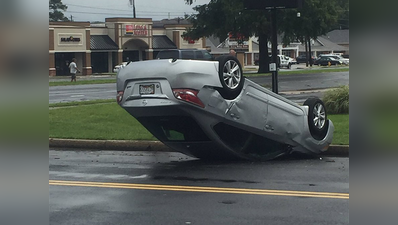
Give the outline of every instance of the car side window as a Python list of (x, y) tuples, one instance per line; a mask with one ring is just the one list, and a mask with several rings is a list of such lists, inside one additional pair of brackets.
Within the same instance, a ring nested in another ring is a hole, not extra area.
[(204, 52), (204, 59), (208, 60), (212, 60), (213, 58), (213, 57), (210, 53), (206, 52)]
[(184, 59), (194, 59), (194, 52), (192, 51), (182, 51), (181, 54), (181, 58)]
[(168, 59), (173, 58), (178, 59), (179, 57), (178, 51), (162, 51), (158, 53), (157, 58), (160, 59)]
[(204, 57), (202, 51), (195, 51), (196, 59), (204, 59)]

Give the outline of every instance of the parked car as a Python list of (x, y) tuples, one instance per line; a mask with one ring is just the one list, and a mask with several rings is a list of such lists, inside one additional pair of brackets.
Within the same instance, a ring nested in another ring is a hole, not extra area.
[[(279, 55), (277, 56), (279, 59), (279, 63), (278, 67), (281, 68), (281, 67), (285, 67), (289, 69), (291, 68), (291, 65), (296, 64), (297, 64), (297, 61), (294, 59), (290, 57), (283, 55)], [(254, 62), (255, 65), (257, 65), (259, 64), (259, 60), (257, 58)], [(271, 58), (271, 56), (268, 57), (270, 57), (270, 61), (272, 61)]]
[(342, 64), (347, 65), (349, 65), (349, 59), (347, 58), (342, 57), (341, 55), (331, 54), (321, 54), (320, 57), (331, 57), (337, 60), (342, 62)]
[(172, 58), (177, 59), (186, 59), (205, 60), (214, 60), (214, 58), (207, 50), (189, 49), (170, 49), (166, 50), (163, 50), (158, 53), (156, 57), (158, 59), (168, 59)]
[(279, 59), (279, 68), (284, 67), (285, 67), (289, 69), (292, 67), (290, 66), (297, 63), (297, 61), (290, 57), (283, 55), (279, 55), (277, 56)]
[(330, 65), (342, 65), (343, 63), (343, 62), (332, 57), (326, 56), (322, 56), (318, 58), (314, 63), (314, 65), (324, 66), (328, 66), (330, 62)]
[(116, 73), (121, 69), (128, 65), (130, 63), (128, 62), (123, 62), (120, 64), (115, 66), (113, 70), (114, 73)]
[[(297, 64), (302, 63), (306, 63), (307, 61), (306, 55), (300, 55), (296, 57), (296, 60)], [(313, 63), (316, 59), (313, 55), (312, 57)]]
[(293, 66), (293, 64), (298, 64), (296, 59), (291, 57), (288, 57), (290, 62), (291, 62)]
[(242, 67), (235, 56), (221, 56), (214, 61), (170, 59), (149, 60), (131, 63), (117, 74), (117, 101), (119, 105), (135, 118), (159, 140), (171, 148), (189, 155), (200, 158), (211, 159), (217, 158), (226, 159), (268, 160), (294, 152), (310, 154), (317, 154), (327, 150), (332, 141), (334, 128), (333, 124), (327, 117), (327, 113), (323, 102), (317, 98), (310, 98), (306, 100), (303, 106), (297, 104), (243, 77)]

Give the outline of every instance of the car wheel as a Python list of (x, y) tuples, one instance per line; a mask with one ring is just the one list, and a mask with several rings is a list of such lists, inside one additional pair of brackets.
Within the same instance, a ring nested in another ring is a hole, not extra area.
[(308, 98), (303, 104), (309, 107), (308, 116), (308, 123), (311, 135), (317, 140), (321, 140), (326, 136), (326, 132), (328, 128), (328, 124), (329, 122), (327, 118), (326, 108), (325, 108), (324, 104), (320, 99), (316, 98)]
[(235, 56), (221, 56), (217, 58), (219, 65), (219, 78), (222, 85), (222, 88), (218, 90), (222, 97), (229, 100), (234, 99), (239, 95), (243, 87), (244, 79), (241, 65)]
[(289, 63), (287, 67), (289, 69), (291, 69), (291, 63)]

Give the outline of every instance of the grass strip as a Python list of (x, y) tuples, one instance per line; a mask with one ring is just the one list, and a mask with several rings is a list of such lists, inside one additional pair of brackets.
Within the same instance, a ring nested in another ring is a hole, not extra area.
[(88, 105), (97, 104), (108, 103), (112, 103), (116, 101), (116, 99), (100, 99), (102, 100), (97, 100), (81, 101), (77, 101), (61, 103), (53, 103), (49, 104), (50, 109), (51, 108), (62, 107), (77, 106)]
[(112, 83), (116, 83), (116, 78), (112, 78), (114, 79), (94, 79), (86, 80), (78, 79), (77, 82), (63, 81), (51, 81), (49, 82), (49, 86), (63, 86), (76, 85), (93, 84), (101, 84)]
[(49, 110), (49, 138), (55, 138), (82, 139), (103, 140), (156, 140), (135, 118), (131, 116), (115, 102), (114, 103), (104, 104), (93, 104), (70, 107), (54, 108), (53, 110)]
[[(107, 104), (94, 104), (76, 105), (76, 107), (70, 107), (54, 108), (53, 110), (49, 110), (49, 138), (56, 138), (81, 139), (104, 140), (156, 140), (138, 121), (123, 109), (115, 102)], [(329, 117), (333, 122), (335, 126), (334, 138), (332, 144), (340, 144), (349, 145), (349, 133), (348, 114), (342, 115), (330, 115)]]
[(339, 145), (349, 145), (349, 114), (329, 114), (328, 117), (333, 123), (335, 128), (334, 133), (332, 144)]

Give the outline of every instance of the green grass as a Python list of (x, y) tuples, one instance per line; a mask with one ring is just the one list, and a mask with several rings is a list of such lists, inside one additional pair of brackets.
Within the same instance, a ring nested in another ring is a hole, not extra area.
[(115, 103), (109, 103), (107, 104), (96, 104), (73, 107), (61, 108), (55, 108), (49, 111), (49, 137), (52, 138), (85, 139), (102, 140), (156, 140), (136, 119), (131, 116), (123, 109)]
[[(76, 105), (76, 107), (62, 107), (49, 110), (49, 138), (89, 139), (98, 140), (156, 140), (136, 119), (129, 114), (116, 103), (89, 104), (87, 101), (84, 105)], [(348, 115), (330, 115), (329, 117), (333, 122), (335, 126), (334, 138), (332, 144), (349, 144), (349, 136)]]
[(335, 128), (334, 133), (332, 144), (339, 145), (348, 145), (349, 143), (349, 114), (333, 114), (327, 116), (333, 123)]
[(49, 86), (60, 86), (75, 85), (92, 84), (101, 84), (112, 83), (116, 83), (116, 78), (112, 79), (107, 79), (89, 80), (82, 80), (77, 79), (77, 82), (63, 81), (51, 81), (49, 82)]
[(51, 108), (60, 107), (79, 106), (86, 105), (90, 105), (104, 103), (109, 103), (116, 102), (116, 99), (104, 99), (102, 100), (98, 100), (82, 101), (78, 101), (62, 103), (55, 103), (49, 104), (50, 109)]

